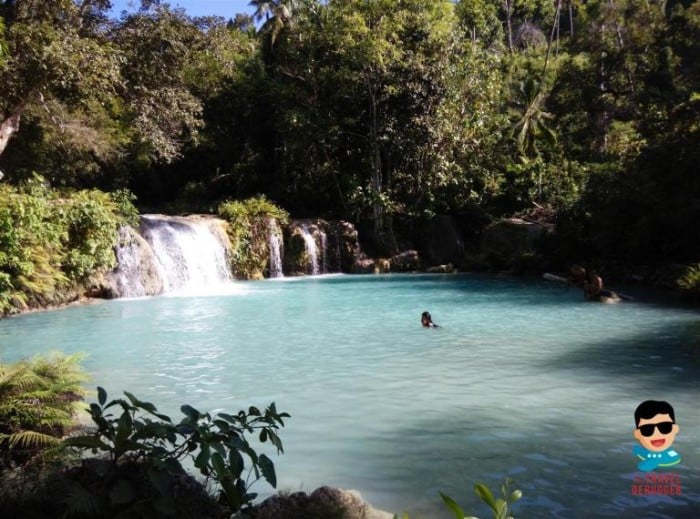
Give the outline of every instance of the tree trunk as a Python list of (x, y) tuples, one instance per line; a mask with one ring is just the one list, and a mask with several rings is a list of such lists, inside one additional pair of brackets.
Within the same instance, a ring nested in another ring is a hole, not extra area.
[(569, 0), (568, 3), (569, 16), (570, 24), (570, 36), (573, 37), (574, 35), (574, 27), (573, 10), (573, 6), (571, 0)]
[(504, 6), (506, 14), (507, 31), (508, 45), (509, 51), (512, 52), (513, 50), (512, 21), (511, 22), (512, 7), (512, 0), (504, 0)]
[(372, 82), (368, 80), (368, 91), (370, 99), (370, 154), (371, 176), (371, 185), (375, 199), (372, 203), (372, 208), (374, 228), (376, 236), (380, 236), (383, 231), (383, 209), (381, 201), (377, 199), (381, 194), (383, 185), (382, 180), (382, 174), (381, 153), (378, 136), (377, 107), (377, 98), (376, 89)]
[(370, 105), (370, 145), (371, 188), (373, 192), (372, 211), (374, 238), (376, 243), (383, 252), (397, 253), (398, 249), (393, 232), (393, 221), (390, 214), (386, 214), (383, 201), (380, 197), (384, 192), (383, 164), (381, 154), (381, 149), (379, 137), (377, 86), (369, 77), (367, 83)]
[(23, 111), (23, 106), (15, 111), (12, 115), (4, 120), (0, 125), (0, 154), (3, 153), (10, 139), (19, 129), (20, 118)]
[(551, 47), (556, 33), (557, 36), (557, 48), (558, 46), (558, 28), (560, 15), (561, 5), (561, 0), (558, 0), (557, 2), (552, 29), (548, 43), (547, 48), (543, 71), (543, 81), (545, 76), (551, 51)]

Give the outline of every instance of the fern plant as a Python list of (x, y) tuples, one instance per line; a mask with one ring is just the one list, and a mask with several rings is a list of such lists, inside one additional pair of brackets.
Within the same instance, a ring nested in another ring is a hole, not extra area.
[(689, 294), (700, 295), (700, 262), (686, 267), (682, 275), (676, 281), (677, 285), (684, 293)]
[[(84, 393), (82, 386), (89, 378), (79, 365), (82, 355), (76, 354), (67, 356), (56, 353), (45, 357), (40, 357), (11, 364), (0, 364), (0, 453), (8, 466), (23, 464), (31, 458), (46, 449), (59, 444), (60, 439), (73, 424), (78, 409), (76, 405)], [(0, 464), (0, 471), (4, 468)]]

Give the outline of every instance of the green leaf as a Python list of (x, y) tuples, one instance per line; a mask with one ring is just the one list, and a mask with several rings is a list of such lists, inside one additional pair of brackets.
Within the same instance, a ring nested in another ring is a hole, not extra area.
[(495, 509), (496, 515), (498, 519), (505, 519), (508, 510), (507, 506), (507, 502), (504, 500), (500, 498), (496, 500), (495, 505)]
[(441, 497), (447, 506), (455, 515), (456, 519), (464, 519), (464, 512), (460, 506), (456, 502), (456, 501), (449, 496), (440, 492)]
[(207, 444), (203, 444), (199, 453), (195, 459), (195, 466), (200, 469), (200, 471), (206, 470), (211, 456), (210, 448)]
[(154, 404), (153, 404), (149, 402), (139, 402), (138, 408), (139, 407), (150, 413), (155, 415), (157, 411), (157, 409)]
[(492, 493), (488, 487), (482, 483), (477, 483), (474, 488), (477, 495), (484, 502), (493, 510), (496, 511), (496, 502), (494, 497)]
[(167, 415), (154, 412), (152, 414), (160, 419), (169, 423), (173, 423), (172, 422), (171, 418)]
[(100, 406), (104, 406), (105, 403), (107, 398), (107, 394), (103, 387), (99, 387), (97, 388), (98, 394), (98, 401), (100, 405)]
[(241, 508), (243, 492), (242, 494), (237, 487), (230, 479), (226, 478), (220, 482), (226, 502), (228, 503), (231, 510), (236, 511)]
[(125, 411), (121, 416), (118, 423), (117, 432), (116, 437), (114, 441), (115, 445), (115, 449), (120, 449), (125, 448), (124, 445), (133, 432), (133, 423), (130, 414)]
[(213, 423), (218, 427), (220, 431), (224, 433), (228, 433), (231, 429), (231, 425), (226, 421), (222, 420), (213, 420)]
[(276, 476), (273, 462), (264, 454), (261, 454), (258, 459), (259, 464), (263, 475), (270, 485), (274, 488), (276, 488)]
[(107, 450), (110, 448), (103, 442), (98, 437), (92, 436), (78, 436), (76, 437), (71, 437), (64, 440), (64, 445), (71, 447), (74, 447), (82, 449), (92, 449)]
[(133, 394), (127, 391), (124, 391), (124, 393), (127, 397), (133, 406), (139, 406), (140, 402)]
[(102, 416), (102, 410), (98, 404), (92, 403), (90, 405), (90, 412), (93, 418), (94, 419), (95, 419)]
[(194, 421), (198, 421), (201, 416), (201, 413), (190, 405), (185, 404), (181, 406), (180, 410), (184, 414), (189, 418)]
[(517, 501), (521, 499), (522, 497), (522, 491), (520, 490), (516, 490), (511, 493), (509, 500), (512, 503)]
[(234, 424), (238, 423), (238, 418), (232, 415), (225, 413), (219, 413), (218, 416), (223, 419), (232, 424)]
[(234, 478), (239, 478), (244, 468), (244, 461), (241, 455), (238, 450), (232, 449), (229, 453), (229, 469), (232, 474)]
[(224, 460), (222, 456), (218, 452), (212, 453), (211, 459), (212, 465), (219, 479), (223, 479), (227, 473)]

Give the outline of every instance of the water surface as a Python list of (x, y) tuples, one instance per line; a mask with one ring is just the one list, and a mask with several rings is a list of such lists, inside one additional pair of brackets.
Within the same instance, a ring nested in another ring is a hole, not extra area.
[[(193, 295), (114, 301), (0, 320), (0, 357), (6, 362), (52, 350), (89, 352), (83, 365), (113, 397), (126, 389), (175, 417), (182, 402), (206, 410), (236, 411), (251, 405), (264, 406), (272, 401), (291, 416), (281, 434), (286, 454), (274, 457), (280, 489), (309, 491), (323, 484), (356, 489), (375, 506), (396, 513), (409, 510), (411, 517), (452, 518), (438, 496), (440, 490), (452, 496), (470, 513), (489, 517), (471, 489), (480, 480), (496, 489), (507, 474), (525, 494), (516, 509), (517, 517), (699, 517), (700, 513), (700, 318), (696, 310), (640, 300), (616, 305), (585, 303), (579, 291), (549, 282), (469, 275), (395, 275), (387, 276), (334, 276), (235, 283), (206, 298)], [(681, 430), (674, 445), (684, 458), (672, 472), (681, 477), (681, 497), (636, 496), (630, 490), (638, 474), (632, 454), (635, 406), (649, 398), (672, 402)], [(440, 329), (422, 329), (420, 313), (429, 310)], [(265, 495), (269, 490), (260, 484), (255, 489)]]

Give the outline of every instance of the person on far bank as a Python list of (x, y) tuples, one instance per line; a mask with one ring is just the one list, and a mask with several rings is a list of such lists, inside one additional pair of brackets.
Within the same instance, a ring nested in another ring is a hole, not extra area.
[(589, 270), (587, 274), (587, 278), (583, 286), (585, 298), (588, 300), (597, 300), (603, 295), (603, 283), (602, 279), (595, 270)]
[(424, 311), (421, 315), (421, 323), (423, 327), (438, 327), (438, 325), (433, 322), (430, 313), (426, 311)]
[(575, 264), (570, 267), (567, 288), (569, 284), (571, 284), (579, 288), (583, 288), (586, 282), (587, 278), (587, 272), (585, 268), (578, 264)]

